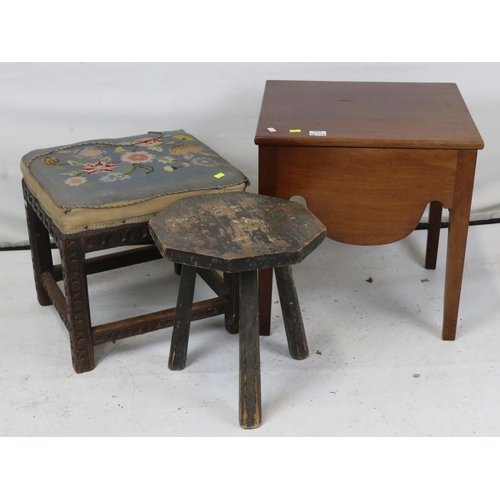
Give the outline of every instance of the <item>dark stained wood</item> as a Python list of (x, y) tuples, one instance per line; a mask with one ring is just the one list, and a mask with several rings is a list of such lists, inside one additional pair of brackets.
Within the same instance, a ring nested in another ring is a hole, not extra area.
[[(440, 204), (448, 209), (455, 228), (450, 230), (443, 330), (443, 338), (454, 339), (462, 278), (464, 254), (473, 182), (472, 163), (478, 150), (485, 146), (455, 83), (309, 82), (285, 81), (268, 81), (266, 85), (255, 141), (259, 148), (259, 193), (286, 199), (296, 195), (305, 197), (308, 207), (327, 227), (329, 237), (350, 244), (372, 245), (389, 243), (405, 237), (415, 228), (426, 206), (431, 202), (431, 213), (426, 266), (434, 268), (438, 249), (440, 218), (437, 211)], [(271, 303), (271, 279), (267, 271), (261, 271), (259, 278), (261, 334), (269, 334)], [(310, 130), (324, 132), (321, 136), (309, 135)]]
[[(151, 332), (158, 330), (172, 327), (174, 323), (175, 311), (175, 307), (104, 324), (93, 327), (92, 331), (95, 345), (101, 344)], [(226, 314), (228, 307), (228, 302), (226, 298), (219, 297), (194, 303), (191, 310), (191, 322), (216, 316)]]
[(35, 285), (39, 304), (43, 306), (51, 305), (52, 303), (49, 295), (45, 289), (42, 280), (42, 274), (49, 273), (54, 269), (49, 235), (43, 224), (30, 204), (26, 202), (26, 213), (28, 229), (30, 236), (30, 243), (32, 260), (34, 272)]
[(300, 360), (307, 358), (309, 352), (300, 308), (291, 268), (288, 266), (275, 268), (276, 278), (282, 312), (290, 355), (295, 359)]
[[(232, 333), (240, 332), (239, 413), (240, 425), (250, 430), (262, 424), (260, 375), (258, 271), (264, 269), (271, 272), (275, 268), (290, 354), (296, 359), (304, 359), (308, 354), (307, 342), (290, 265), (301, 261), (322, 242), (327, 230), (308, 209), (297, 203), (250, 193), (227, 193), (193, 197), (179, 201), (152, 218), (150, 222), (151, 235), (163, 256), (176, 263), (182, 264), (181, 284), (169, 364), (170, 369), (181, 369), (185, 367), (189, 328), (190, 308), (195, 279), (190, 275), (197, 271), (216, 292), (227, 293), (226, 329)], [(224, 271), (223, 284), (213, 277), (213, 271)], [(185, 273), (189, 269), (189, 282)]]
[(186, 362), (192, 308), (195, 284), (196, 276), (196, 268), (188, 266), (182, 266), (181, 278), (175, 315), (170, 350), (168, 366), (171, 370), (181, 370), (185, 368)]
[(95, 366), (94, 347), (91, 326), (90, 306), (87, 279), (85, 271), (85, 252), (81, 238), (77, 235), (72, 235), (62, 240), (60, 250), (65, 292), (67, 304), (67, 316), (69, 328), (73, 367), (77, 373), (93, 370)]
[(324, 226), (304, 207), (300, 204), (248, 193), (226, 193), (193, 197), (181, 200), (154, 217), (150, 221), (151, 233), (162, 255), (174, 262), (226, 272), (238, 272), (296, 264), (300, 262), (322, 242), (326, 234)]
[(273, 277), (273, 269), (265, 269), (259, 271), (258, 275), (259, 287), (259, 325), (260, 335), (268, 336), (270, 335), (271, 313), (272, 291)]
[(219, 273), (215, 271), (202, 268), (197, 268), (197, 273), (207, 284), (219, 297), (226, 296), (228, 292), (228, 287), (224, 279)]
[(66, 299), (64, 295), (53, 276), (50, 272), (45, 272), (41, 274), (41, 284), (48, 295), (50, 299), (50, 303), (53, 304), (60, 315), (65, 325), (69, 328), (69, 324)]
[[(61, 232), (42, 208), (38, 200), (29, 190), (23, 180), (22, 187), (26, 205), (26, 210), (35, 281), (39, 302), (43, 305), (53, 304), (70, 335), (71, 351), (74, 369), (79, 374), (93, 369), (95, 365), (94, 346), (107, 342), (118, 340), (173, 326), (175, 308), (167, 309), (99, 325), (91, 325), (87, 279), (88, 275), (155, 259), (161, 256), (155, 246), (151, 246), (116, 252), (102, 256), (86, 259), (87, 254), (95, 251), (131, 245), (152, 245), (148, 222), (121, 225), (117, 227), (66, 235)], [(228, 299), (227, 294), (225, 296), (198, 302), (192, 306), (191, 321), (228, 313)], [(53, 266), (50, 246), (50, 236), (60, 251), (62, 265)], [(60, 289), (58, 284), (63, 279), (65, 284), (65, 294)], [(218, 285), (224, 286), (221, 278)]]
[(260, 366), (259, 332), (258, 323), (258, 283), (256, 271), (248, 271), (240, 273), (240, 332), (239, 347), (240, 351), (239, 390), (239, 417), (241, 428), (252, 429), (261, 425), (262, 419)]
[(135, 248), (120, 252), (115, 252), (109, 255), (104, 255), (97, 257), (87, 258), (85, 264), (86, 274), (89, 275), (106, 271), (117, 269), (128, 266), (156, 260), (162, 258), (155, 245), (151, 245), (146, 247)]
[(224, 273), (224, 279), (228, 292), (228, 309), (225, 316), (225, 326), (227, 331), (232, 334), (236, 334), (239, 333), (239, 273)]
[(429, 215), (429, 221), (427, 241), (426, 251), (425, 266), (426, 269), (436, 269), (438, 249), (443, 207), (442, 203), (437, 201), (430, 202)]
[[(114, 252), (111, 254), (107, 254), (96, 257), (85, 258), (85, 271), (88, 277), (90, 275), (143, 263), (163, 258), (154, 244), (143, 247), (135, 248), (123, 251)], [(62, 280), (62, 267), (56, 264), (53, 268), (53, 274), (57, 281)]]

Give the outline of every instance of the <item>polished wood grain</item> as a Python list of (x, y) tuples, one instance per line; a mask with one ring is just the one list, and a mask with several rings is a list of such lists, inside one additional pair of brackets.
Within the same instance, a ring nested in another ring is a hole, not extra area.
[[(394, 148), (465, 149), (481, 149), (484, 144), (456, 84), (450, 83), (349, 82), (281, 81), (267, 81), (255, 141), (258, 145), (287, 146), (377, 147)], [(308, 131), (325, 131), (327, 136), (310, 137)], [(277, 132), (270, 132), (267, 128), (274, 128)], [(301, 132), (290, 132), (290, 130), (301, 130)]]
[[(410, 235), (420, 220), (426, 207), (430, 205), (429, 229), (425, 267), (431, 269), (436, 267), (442, 207), (450, 210), (450, 219), (443, 330), (443, 338), (449, 340), (455, 337), (477, 150), (483, 148), (484, 144), (456, 85), (451, 83), (324, 82), (286, 81), (267, 81), (255, 141), (259, 148), (259, 193), (285, 199), (302, 195), (309, 209), (326, 225), (328, 237), (348, 244), (373, 245), (391, 243)], [(270, 318), (272, 274), (265, 269), (259, 273), (259, 305), (261, 334), (270, 334)]]
[(460, 299), (467, 238), (476, 162), (477, 151), (461, 151), (458, 159), (456, 177), (456, 185), (453, 203), (450, 209), (447, 259), (446, 264), (445, 296), (444, 301), (443, 326), (442, 334), (444, 340), (454, 340), (456, 335), (456, 329), (458, 318), (458, 312)]
[(390, 243), (402, 239), (411, 233), (419, 222), (427, 205), (432, 201), (440, 201), (446, 208), (450, 208), (453, 200), (455, 167), (457, 160), (457, 152), (448, 150), (383, 149), (371, 148), (337, 148), (281, 147), (276, 149), (275, 195), (286, 200), (297, 195), (306, 199), (308, 208), (325, 224), (330, 238), (346, 243), (360, 245), (374, 245)]

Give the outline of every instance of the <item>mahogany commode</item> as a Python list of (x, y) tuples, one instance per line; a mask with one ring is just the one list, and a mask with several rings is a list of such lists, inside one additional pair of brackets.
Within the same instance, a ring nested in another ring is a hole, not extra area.
[[(450, 210), (443, 324), (442, 335), (445, 340), (455, 339), (477, 152), (484, 144), (456, 85), (452, 83), (416, 83), (267, 81), (255, 141), (259, 148), (259, 193), (286, 199), (299, 195), (305, 199), (308, 207), (326, 226), (328, 237), (341, 242), (359, 245), (375, 245), (395, 242), (409, 235), (419, 223), (426, 207), (430, 204), (426, 267), (434, 270), (436, 263), (442, 207)], [(270, 320), (272, 274), (266, 270), (259, 274), (260, 326), (262, 334), (270, 334)]]

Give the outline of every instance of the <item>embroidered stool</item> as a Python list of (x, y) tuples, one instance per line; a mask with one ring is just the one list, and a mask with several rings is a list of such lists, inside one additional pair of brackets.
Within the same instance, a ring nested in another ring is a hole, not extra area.
[(309, 354), (299, 304), (290, 266), (299, 263), (321, 243), (326, 235), (326, 228), (308, 209), (297, 203), (250, 193), (227, 193), (207, 196), (203, 195), (182, 200), (162, 211), (150, 220), (151, 234), (163, 256), (182, 266), (180, 286), (173, 328), (168, 368), (179, 370), (185, 368), (190, 324), (193, 317), (192, 305), (196, 274), (210, 270), (232, 273), (234, 281), (239, 283), (240, 366), (239, 383), (239, 411), (240, 425), (244, 428), (255, 428), (261, 424), (261, 404), (257, 270), (274, 268), (280, 299), (289, 350), (294, 359), (305, 359)]
[[(172, 326), (175, 308), (95, 326), (91, 324), (87, 275), (161, 258), (150, 237), (148, 223), (151, 217), (179, 199), (205, 193), (244, 191), (248, 183), (247, 178), (216, 153), (191, 135), (178, 130), (167, 132), (155, 132), (131, 137), (97, 140), (33, 151), (24, 156), (21, 163), (23, 190), (38, 301), (42, 305), (54, 305), (69, 332), (73, 365), (77, 374), (94, 369), (94, 346), (100, 344)], [(237, 326), (231, 319), (236, 314), (229, 310), (229, 279), (224, 280), (216, 273), (207, 277), (219, 296), (196, 304), (193, 320), (226, 313), (228, 331), (237, 331)], [(127, 245), (146, 245), (108, 255), (85, 259), (87, 253)], [(53, 265), (50, 236), (60, 251), (62, 265)], [(65, 294), (56, 284), (63, 279)]]

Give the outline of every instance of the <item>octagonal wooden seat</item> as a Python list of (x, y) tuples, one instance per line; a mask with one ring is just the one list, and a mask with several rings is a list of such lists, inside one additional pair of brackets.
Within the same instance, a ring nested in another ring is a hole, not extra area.
[[(21, 164), (29, 234), (38, 300), (41, 305), (54, 305), (69, 332), (73, 365), (77, 374), (94, 369), (94, 346), (100, 344), (171, 326), (176, 308), (166, 309), (137, 317), (128, 318), (101, 325), (92, 325), (90, 311), (87, 275), (161, 258), (150, 237), (148, 223), (151, 217), (179, 199), (204, 193), (244, 191), (248, 183), (247, 178), (214, 151), (191, 135), (181, 130), (166, 132), (155, 132), (124, 138), (95, 140), (32, 151), (23, 157)], [(214, 272), (210, 282), (219, 297), (196, 304), (194, 319), (228, 313), (228, 286)], [(86, 259), (86, 253), (127, 245), (141, 245), (134, 248), (103, 256)], [(61, 265), (53, 265), (50, 236), (60, 251)], [(56, 283), (64, 280), (64, 294)], [(238, 328), (227, 322), (230, 331)]]
[(321, 243), (326, 235), (326, 228), (308, 209), (298, 203), (249, 193), (227, 193), (208, 196), (199, 196), (179, 201), (152, 218), (150, 222), (151, 234), (163, 256), (175, 263), (182, 265), (181, 280), (172, 336), (169, 360), (169, 367), (175, 371), (185, 368), (196, 274), (213, 270), (233, 274), (233, 280), (239, 282), (239, 309), (240, 351), (240, 388), (239, 407), (240, 425), (244, 428), (255, 428), (261, 424), (261, 406), (257, 276), (258, 269), (274, 268), (290, 354), (295, 359), (305, 359), (308, 355), (308, 348), (297, 295), (290, 266), (299, 263)]

